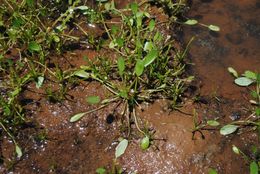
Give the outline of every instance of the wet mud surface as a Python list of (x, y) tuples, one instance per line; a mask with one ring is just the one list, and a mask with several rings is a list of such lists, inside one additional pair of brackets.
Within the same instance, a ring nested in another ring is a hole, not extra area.
[[(204, 97), (198, 104), (188, 99), (179, 111), (170, 112), (166, 106), (168, 101), (160, 100), (148, 105), (143, 104), (144, 111), (139, 111), (138, 115), (146, 126), (155, 131), (151, 147), (146, 151), (142, 151), (139, 145), (140, 139), (133, 139), (125, 153), (119, 160), (120, 166), (128, 173), (167, 174), (178, 173), (183, 174), (192, 173), (208, 173), (209, 168), (215, 168), (220, 173), (248, 173), (248, 164), (239, 156), (233, 153), (231, 148), (233, 144), (250, 156), (249, 150), (253, 144), (260, 144), (257, 134), (251, 131), (241, 130), (242, 134), (236, 134), (225, 137), (219, 134), (219, 130), (210, 128), (192, 134), (194, 109), (198, 114), (198, 118), (201, 122), (211, 119), (218, 119), (222, 125), (236, 119), (244, 119), (250, 114), (247, 110), (249, 105), (244, 98), (248, 91), (234, 85), (232, 76), (227, 72), (227, 67), (232, 66), (241, 73), (245, 70), (260, 71), (260, 51), (258, 46), (260, 35), (259, 2), (255, 0), (250, 1), (244, 0), (238, 1), (232, 0), (216, 1), (197, 0), (192, 2), (191, 10), (188, 16), (198, 19), (201, 23), (218, 25), (222, 31), (218, 33), (213, 33), (199, 26), (191, 27), (187, 26), (184, 30), (184, 38), (186, 42), (193, 36), (197, 36), (190, 50), (190, 61), (196, 65), (191, 67), (198, 80), (198, 88), (195, 92)], [(116, 104), (87, 116), (77, 123), (70, 123), (69, 118), (74, 114), (94, 108), (86, 103), (85, 96), (96, 95), (106, 98), (106, 93), (102, 86), (94, 82), (83, 82), (68, 90), (69, 99), (61, 103), (52, 103), (48, 101), (41, 90), (36, 90), (33, 83), (28, 86), (23, 97), (32, 123), (40, 123), (29, 125), (18, 134), (18, 141), (24, 149), (24, 156), (15, 162), (12, 142), (6, 136), (1, 140), (2, 158), (4, 160), (0, 166), (0, 173), (28, 174), (35, 173), (58, 173), (63, 174), (94, 173), (98, 167), (112, 168), (115, 149), (120, 135), (120, 120), (117, 116), (121, 109)], [(84, 48), (73, 53), (65, 55), (66, 60), (60, 59), (59, 61), (69, 62), (76, 67), (84, 64), (83, 56), (94, 57), (94, 52)]]

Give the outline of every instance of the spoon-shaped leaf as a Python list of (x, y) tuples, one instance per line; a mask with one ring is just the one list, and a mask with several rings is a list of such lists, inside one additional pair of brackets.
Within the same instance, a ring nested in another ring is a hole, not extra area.
[(233, 133), (237, 130), (239, 126), (230, 124), (223, 126), (220, 130), (220, 134), (224, 135), (228, 135)]
[(185, 22), (184, 23), (184, 24), (191, 25), (195, 25), (199, 22), (198, 21), (194, 19), (190, 19)]
[(239, 85), (240, 86), (248, 86), (254, 82), (253, 80), (246, 77), (240, 77), (236, 79), (235, 80), (235, 84)]
[(15, 150), (18, 158), (21, 158), (22, 156), (22, 151), (20, 147), (16, 144), (15, 146)]
[(142, 150), (144, 150), (148, 149), (148, 148), (150, 145), (150, 140), (148, 136), (146, 136), (141, 140), (141, 144), (140, 145)]
[(209, 30), (218, 32), (219, 30), (220, 32), (220, 28), (217, 26), (213, 25), (209, 25), (208, 28)]
[(82, 113), (79, 113), (75, 115), (70, 118), (70, 122), (75, 122), (81, 119), (86, 113), (86, 112)]
[(124, 139), (117, 145), (115, 153), (115, 157), (117, 158), (124, 154), (126, 149), (128, 145), (128, 140)]
[(235, 77), (237, 78), (238, 76), (238, 74), (236, 70), (231, 67), (228, 67), (228, 71)]
[(142, 60), (138, 59), (135, 66), (135, 74), (138, 76), (142, 75), (142, 74), (144, 70), (144, 62)]
[(214, 127), (219, 126), (219, 122), (215, 120), (208, 120), (207, 123), (209, 126), (213, 126)]
[(144, 61), (144, 66), (146, 67), (152, 63), (158, 56), (158, 51), (155, 49), (152, 50), (145, 56)]

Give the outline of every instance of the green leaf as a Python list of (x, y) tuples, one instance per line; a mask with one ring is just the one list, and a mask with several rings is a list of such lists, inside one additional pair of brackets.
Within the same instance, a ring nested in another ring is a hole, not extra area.
[(16, 144), (15, 146), (15, 150), (18, 158), (21, 158), (23, 154), (22, 155), (22, 151), (20, 147)]
[(194, 19), (190, 19), (185, 22), (184, 23), (184, 24), (191, 25), (195, 25), (199, 22), (198, 21)]
[(128, 140), (124, 139), (117, 145), (115, 153), (115, 158), (117, 158), (124, 154), (126, 149), (128, 145)]
[(209, 29), (212, 31), (216, 31), (216, 32), (220, 31), (220, 28), (217, 26), (213, 25), (209, 25), (208, 28)]
[(136, 14), (138, 10), (138, 4), (136, 3), (131, 3), (130, 5), (131, 11), (132, 9), (133, 14)]
[(257, 77), (256, 73), (255, 73), (251, 71), (245, 71), (243, 75), (244, 76), (250, 79), (256, 80), (257, 78)]
[(118, 69), (119, 71), (119, 75), (122, 76), (125, 69), (125, 62), (124, 58), (120, 57), (119, 58), (117, 62)]
[(34, 0), (26, 0), (26, 3), (29, 7), (33, 7), (35, 2)]
[(208, 120), (207, 123), (210, 127), (211, 126), (215, 127), (220, 125), (219, 122), (218, 122), (215, 120)]
[(239, 155), (240, 154), (240, 150), (234, 145), (232, 147), (233, 152)]
[(37, 42), (33, 41), (29, 43), (28, 48), (30, 52), (37, 52), (41, 51), (41, 47)]
[(141, 144), (140, 145), (142, 150), (145, 150), (149, 148), (150, 144), (150, 140), (148, 136), (146, 136), (141, 140)]
[(209, 168), (209, 170), (208, 174), (218, 174), (216, 170), (211, 168)]
[(145, 50), (147, 52), (152, 50), (153, 48), (154, 47), (152, 42), (147, 42), (149, 41), (145, 42), (144, 48), (144, 52)]
[(233, 133), (237, 130), (239, 126), (234, 125), (230, 124), (223, 126), (220, 130), (220, 134), (224, 135), (228, 135)]
[(39, 76), (37, 77), (36, 88), (40, 89), (39, 88), (43, 85), (44, 79), (44, 77), (43, 76)]
[(90, 104), (98, 104), (100, 101), (100, 97), (98, 96), (88, 96), (86, 99), (86, 101)]
[(152, 63), (158, 56), (158, 51), (155, 49), (154, 49), (151, 51), (145, 56), (144, 61), (144, 66), (146, 67)]
[(89, 78), (90, 74), (83, 70), (79, 70), (75, 72), (74, 71), (74, 75), (82, 78), (87, 78), (85, 79)]
[(84, 11), (91, 9), (87, 6), (77, 6), (79, 7), (75, 7), (74, 9), (78, 9)]
[(256, 114), (256, 116), (260, 116), (260, 108), (256, 108), (255, 112)]
[(138, 59), (137, 60), (135, 67), (135, 74), (138, 76), (142, 75), (142, 74), (144, 70), (144, 62), (142, 60)]
[(150, 31), (153, 31), (155, 27), (155, 20), (153, 19), (151, 19), (148, 26)]
[(253, 80), (246, 77), (240, 77), (236, 79), (235, 80), (235, 84), (239, 85), (240, 86), (248, 86), (254, 82)]
[(96, 0), (96, 2), (107, 2), (109, 0)]
[(105, 174), (106, 172), (107, 171), (103, 168), (98, 168), (97, 170), (96, 168), (96, 173), (99, 174)]
[(237, 78), (238, 76), (238, 74), (236, 70), (231, 67), (228, 67), (228, 71), (235, 77)]
[(124, 45), (124, 39), (120, 38), (117, 38), (116, 41), (116, 45), (117, 43), (118, 47), (123, 47)]
[(250, 163), (250, 174), (258, 174), (259, 169), (258, 168), (258, 164), (254, 161)]
[(83, 113), (79, 113), (71, 117), (70, 122), (75, 122), (81, 119), (86, 113), (85, 112)]

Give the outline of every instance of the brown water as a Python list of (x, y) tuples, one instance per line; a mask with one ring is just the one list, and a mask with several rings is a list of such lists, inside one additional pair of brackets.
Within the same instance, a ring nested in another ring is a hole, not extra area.
[(205, 28), (199, 26), (193, 27), (185, 27), (184, 33), (186, 40), (195, 35), (196, 39), (191, 48), (190, 52), (192, 61), (195, 65), (194, 67), (203, 84), (203, 90), (207, 93), (217, 92), (219, 94), (232, 98), (241, 98), (240, 94), (241, 88), (238, 87), (232, 84), (233, 78), (227, 71), (227, 67), (232, 67), (242, 74), (245, 70), (260, 71), (260, 49), (259, 45), (260, 41), (260, 1), (258, 0), (209, 0), (197, 0), (192, 2), (191, 10), (188, 17), (198, 19), (201, 23), (208, 24), (213, 24), (218, 26), (222, 29), (219, 33), (210, 32)]
[[(119, 159), (119, 163), (127, 173), (156, 174), (185, 174), (189, 173), (194, 174), (207, 173), (210, 167), (217, 169), (220, 174), (226, 174), (249, 173), (248, 165), (241, 156), (234, 154), (231, 149), (233, 143), (248, 155), (251, 155), (250, 149), (253, 144), (259, 145), (259, 140), (256, 133), (248, 132), (239, 135), (221, 136), (218, 130), (204, 130), (201, 135), (198, 131), (192, 140), (193, 121), (191, 116), (194, 109), (198, 112), (199, 120), (218, 119), (223, 124), (230, 122), (230, 115), (236, 112), (240, 113), (242, 119), (250, 114), (243, 109), (249, 105), (242, 96), (248, 91), (233, 84), (233, 78), (227, 71), (227, 67), (231, 66), (237, 69), (240, 73), (247, 69), (260, 71), (260, 53), (258, 44), (260, 37), (260, 27), (259, 12), (260, 2), (256, 0), (242, 0), (238, 1), (232, 0), (197, 0), (192, 3), (191, 10), (188, 15), (197, 19), (202, 23), (218, 25), (222, 31), (218, 33), (213, 33), (204, 28), (198, 26), (192, 27), (186, 25), (184, 32), (186, 41), (195, 34), (196, 40), (193, 44), (190, 52), (191, 62), (196, 64), (192, 68), (196, 76), (201, 82), (196, 86), (201, 86), (200, 93), (203, 97), (203, 103), (194, 104), (191, 100), (186, 101), (185, 105), (181, 110), (189, 115), (175, 111), (170, 113), (166, 107), (167, 101), (160, 100), (150, 105), (143, 105), (144, 112), (139, 111), (138, 114), (150, 129), (155, 130), (153, 145), (146, 151), (142, 151), (139, 146), (139, 140), (135, 139), (131, 142), (124, 155)], [(0, 173), (18, 173), (23, 174), (40, 173), (59, 173), (63, 174), (94, 173), (97, 168), (102, 166), (111, 167), (117, 140), (120, 136), (118, 129), (119, 125), (118, 113), (113, 111), (117, 106), (111, 106), (102, 111), (88, 115), (75, 124), (69, 123), (70, 116), (76, 113), (89, 110), (93, 107), (86, 104), (84, 96), (98, 95), (106, 99), (106, 94), (101, 86), (96, 83), (83, 83), (73, 88), (68, 92), (72, 97), (61, 104), (48, 102), (43, 95), (43, 91), (35, 89), (34, 84), (30, 85), (24, 94), (24, 99), (30, 99), (35, 102), (28, 103), (26, 107), (30, 110), (30, 118), (40, 124), (26, 128), (19, 133), (18, 140), (23, 149), (24, 156), (13, 164), (14, 156), (12, 143), (6, 138), (0, 141), (4, 163), (0, 167)], [(70, 65), (78, 66), (84, 64), (82, 57), (86, 55), (91, 58), (96, 52), (83, 48), (72, 53), (68, 53), (62, 57), (52, 60), (59, 62), (70, 62)], [(112, 121), (108, 121), (108, 115), (113, 117)], [(55, 84), (50, 83), (51, 88), (55, 88)]]

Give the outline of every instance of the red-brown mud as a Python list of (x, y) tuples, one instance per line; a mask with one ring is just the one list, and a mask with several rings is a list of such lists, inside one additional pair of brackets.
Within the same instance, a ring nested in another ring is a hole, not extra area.
[[(250, 106), (244, 98), (248, 91), (232, 84), (233, 79), (227, 71), (227, 67), (232, 66), (241, 73), (245, 70), (260, 71), (259, 30), (259, 2), (256, 0), (246, 1), (225, 0), (221, 1), (213, 0), (209, 1), (201, 0), (192, 2), (190, 17), (198, 19), (201, 23), (218, 25), (222, 30), (218, 33), (213, 33), (199, 26), (186, 26), (184, 32), (186, 41), (195, 34), (196, 39), (191, 48), (190, 54), (191, 62), (196, 64), (192, 68), (200, 84), (200, 95), (204, 97), (202, 103), (194, 103), (188, 99), (179, 111), (169, 112), (166, 106), (168, 101), (160, 100), (148, 105), (143, 104), (144, 111), (139, 111), (138, 115), (149, 128), (156, 131), (152, 138), (154, 139), (150, 148), (146, 151), (142, 151), (139, 146), (139, 140), (135, 139), (131, 142), (125, 153), (119, 160), (120, 166), (128, 173), (166, 174), (179, 173), (208, 173), (209, 168), (215, 168), (220, 173), (226, 174), (249, 173), (248, 165), (241, 156), (234, 154), (231, 148), (233, 144), (237, 146), (249, 156), (251, 145), (259, 145), (259, 140), (257, 134), (252, 132), (245, 132), (224, 137), (220, 135), (218, 129), (208, 130), (203, 130), (202, 134), (197, 132), (192, 140), (193, 116), (194, 109), (198, 114), (199, 120), (203, 121), (211, 119), (218, 119), (222, 125), (231, 121), (230, 116), (235, 113), (239, 113), (242, 119), (247, 117), (250, 113), (244, 110)], [(120, 109), (115, 104), (105, 109), (86, 116), (80, 121), (76, 123), (70, 123), (69, 118), (74, 114), (92, 109), (96, 106), (87, 105), (84, 97), (97, 94), (103, 98), (107, 97), (102, 86), (94, 82), (89, 83), (83, 82), (79, 85), (68, 90), (70, 100), (66, 100), (60, 103), (52, 103), (47, 100), (44, 91), (36, 90), (33, 84), (29, 85), (23, 97), (29, 101), (26, 106), (31, 120), (39, 124), (30, 126), (20, 132), (17, 139), (23, 150), (24, 156), (20, 159), (14, 160), (13, 145), (6, 136), (1, 141), (1, 149), (4, 162), (0, 167), (0, 173), (30, 174), (35, 173), (57, 173), (64, 174), (93, 173), (99, 167), (111, 168), (117, 143), (117, 139), (121, 136), (119, 130), (119, 120), (116, 115)], [(83, 56), (94, 57), (94, 51), (84, 49), (67, 54), (56, 62), (69, 62), (76, 67), (84, 64)]]

